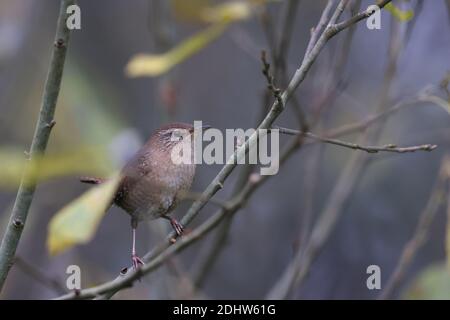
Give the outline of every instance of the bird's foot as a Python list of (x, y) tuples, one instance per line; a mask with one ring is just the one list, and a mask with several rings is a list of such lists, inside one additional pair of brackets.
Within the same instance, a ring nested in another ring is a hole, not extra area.
[(136, 254), (132, 254), (132, 262), (134, 270), (138, 269), (142, 264), (143, 267), (144, 263), (143, 260), (138, 256)]
[(171, 225), (178, 236), (180, 236), (182, 235), (184, 231), (184, 227), (175, 219), (174, 218), (170, 218), (170, 221)]

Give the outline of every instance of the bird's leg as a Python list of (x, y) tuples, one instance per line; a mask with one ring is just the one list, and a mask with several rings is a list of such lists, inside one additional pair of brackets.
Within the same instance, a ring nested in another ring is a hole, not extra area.
[(172, 227), (179, 237), (180, 236), (182, 235), (184, 231), (184, 227), (174, 218), (164, 215), (162, 215), (162, 219), (163, 218), (169, 221)]
[(132, 258), (133, 268), (136, 270), (140, 265), (144, 265), (144, 263), (140, 257), (136, 255), (136, 234), (137, 224), (135, 220), (133, 218), (132, 223), (132, 255), (131, 253)]

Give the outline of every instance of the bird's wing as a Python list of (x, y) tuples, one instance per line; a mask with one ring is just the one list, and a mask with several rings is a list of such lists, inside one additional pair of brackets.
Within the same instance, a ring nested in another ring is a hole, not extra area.
[(145, 164), (148, 159), (148, 155), (142, 151), (140, 151), (130, 159), (123, 168), (121, 172), (122, 179), (119, 185), (117, 193), (115, 198), (115, 202), (120, 205), (121, 201), (128, 193), (134, 189), (139, 186), (143, 179), (149, 172), (149, 166)]

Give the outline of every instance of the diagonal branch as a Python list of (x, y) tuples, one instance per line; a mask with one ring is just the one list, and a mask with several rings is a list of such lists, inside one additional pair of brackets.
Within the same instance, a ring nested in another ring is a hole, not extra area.
[(336, 0), (329, 0), (325, 8), (322, 13), (318, 23), (317, 26), (312, 28), (311, 31), (311, 36), (305, 53), (305, 57), (307, 57), (310, 53), (317, 41), (322, 31), (326, 26), (328, 22), (331, 11), (333, 8), (336, 2)]
[(431, 225), (438, 210), (444, 201), (449, 177), (450, 161), (449, 157), (445, 157), (442, 163), (436, 184), (426, 205), (421, 214), (414, 234), (405, 246), (399, 260), (384, 289), (380, 294), (379, 299), (388, 299), (394, 292), (402, 280), (408, 268), (411, 264), (417, 252), (426, 241)]
[[(29, 163), (32, 163), (36, 156), (41, 155), (45, 152), (49, 138), (51, 130), (55, 123), (54, 116), (58, 96), (60, 88), (70, 32), (66, 26), (67, 8), (75, 2), (74, 0), (62, 0), (61, 2), (54, 45), (40, 110), (39, 118), (37, 122), (29, 154)], [(24, 172), (11, 215), (10, 219), (0, 247), (0, 292), (4, 284), (9, 271), (13, 264), (15, 254), (26, 220), (36, 187), (36, 180), (29, 164)]]
[(413, 152), (420, 151), (431, 151), (435, 149), (438, 145), (427, 144), (415, 146), (405, 147), (398, 147), (394, 144), (390, 144), (382, 146), (365, 146), (354, 143), (346, 142), (341, 140), (323, 137), (317, 135), (310, 132), (302, 132), (298, 130), (280, 127), (275, 127), (275, 129), (278, 129), (280, 133), (291, 135), (303, 135), (306, 137), (314, 139), (322, 142), (340, 146), (351, 149), (356, 150), (361, 150), (370, 153), (386, 152), (403, 153)]

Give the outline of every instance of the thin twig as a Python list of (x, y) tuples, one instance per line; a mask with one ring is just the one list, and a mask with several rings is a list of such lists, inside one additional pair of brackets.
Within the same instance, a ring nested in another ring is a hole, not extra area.
[(322, 135), (329, 138), (333, 138), (346, 135), (360, 131), (364, 130), (373, 124), (390, 116), (404, 108), (412, 106), (422, 102), (426, 102), (437, 103), (433, 98), (433, 96), (429, 96), (419, 95), (408, 99), (402, 100), (386, 110), (382, 110), (375, 114), (370, 116), (366, 119), (359, 122), (341, 126), (335, 129), (331, 129)]
[[(202, 195), (202, 193), (196, 192), (186, 192), (181, 195), (183, 200), (187, 200), (196, 201), (201, 199)], [(219, 199), (213, 198), (208, 201), (213, 204), (226, 209), (229, 205), (229, 204), (227, 201)]]
[(323, 137), (317, 135), (310, 132), (302, 132), (298, 130), (280, 127), (276, 126), (275, 129), (278, 129), (280, 133), (291, 135), (300, 135), (327, 143), (336, 145), (355, 150), (361, 150), (370, 153), (386, 152), (403, 153), (413, 152), (420, 151), (431, 151), (435, 149), (438, 145), (428, 144), (420, 145), (416, 146), (402, 147), (398, 147), (393, 144), (389, 144), (382, 146), (364, 146), (354, 143), (347, 142), (340, 140)]
[(408, 22), (405, 38), (405, 43), (409, 43), (410, 38), (411, 40), (412, 33), (417, 22), (419, 17), (423, 10), (424, 1), (422, 0), (418, 0), (417, 2), (416, 0), (415, 6), (413, 10), (414, 14), (414, 18), (409, 21)]
[(285, 6), (285, 10), (282, 16), (283, 25), (280, 31), (279, 36), (280, 41), (277, 48), (275, 50), (274, 60), (275, 70), (275, 76), (277, 77), (279, 73), (285, 73), (286, 67), (286, 62), (294, 28), (295, 19), (298, 11), (298, 7), (300, 3), (300, 0), (289, 0)]
[(274, 76), (270, 73), (270, 63), (267, 62), (266, 53), (265, 51), (262, 51), (261, 56), (261, 60), (263, 65), (262, 72), (266, 78), (267, 82), (268, 89), (272, 94), (280, 106), (284, 107), (283, 102), (283, 100), (281, 96), (281, 90), (275, 86), (274, 80)]
[[(292, 39), (295, 21), (297, 14), (300, 0), (290, 0), (286, 3), (282, 18), (283, 24), (280, 31), (280, 40), (277, 48), (273, 49), (274, 53), (274, 63), (273, 72), (275, 79), (277, 79), (282, 87), (288, 86), (289, 80), (287, 70), (287, 60), (290, 46)], [(299, 124), (302, 131), (307, 131), (309, 126), (304, 109), (294, 94), (291, 98), (292, 109), (296, 115)]]
[(319, 38), (320, 34), (321, 36), (322, 31), (328, 23), (330, 16), (331, 11), (334, 6), (336, 2), (336, 0), (328, 0), (327, 4), (325, 8), (322, 13), (318, 23), (317, 26), (312, 28), (311, 31), (311, 36), (305, 53), (305, 57), (307, 57), (311, 52), (311, 51)]
[(284, 299), (288, 296), (292, 289), (306, 277), (315, 258), (322, 247), (325, 243), (339, 218), (339, 214), (345, 205), (348, 197), (353, 191), (365, 162), (366, 157), (355, 153), (352, 156), (338, 180), (330, 196), (326, 206), (320, 215), (318, 220), (315, 225), (307, 242), (300, 245), (293, 259), (280, 278), (272, 288), (267, 295), (267, 299)]
[(66, 292), (66, 288), (56, 279), (50, 277), (45, 274), (40, 270), (19, 257), (16, 257), (15, 262), (16, 266), (23, 272), (28, 275), (39, 283), (58, 294), (62, 294)]
[(426, 241), (431, 225), (438, 210), (441, 206), (445, 198), (445, 192), (449, 177), (450, 171), (450, 158), (445, 157), (442, 163), (437, 180), (427, 204), (420, 215), (419, 221), (413, 235), (404, 248), (397, 265), (396, 266), (388, 281), (378, 299), (388, 299), (395, 291), (403, 279), (417, 252), (423, 245)]
[[(51, 60), (45, 86), (40, 112), (31, 146), (29, 153), (30, 157), (30, 163), (32, 163), (35, 157), (40, 156), (45, 152), (49, 138), (51, 130), (54, 125), (54, 115), (61, 82), (69, 39), (70, 32), (66, 25), (67, 7), (74, 4), (74, 0), (62, 0), (61, 2), (56, 32)], [(9, 271), (12, 266), (14, 261), (14, 257), (26, 220), (36, 187), (36, 182), (35, 177), (30, 165), (28, 165), (23, 174), (21, 182), (13, 208), (8, 226), (2, 240), (0, 248), (0, 292), (2, 289)]]

